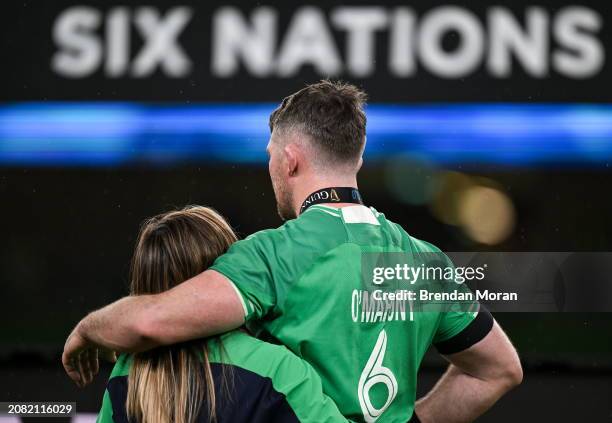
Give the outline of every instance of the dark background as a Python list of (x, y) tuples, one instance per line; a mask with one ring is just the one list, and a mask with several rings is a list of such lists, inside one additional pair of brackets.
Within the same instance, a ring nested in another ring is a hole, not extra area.
[[(59, 358), (65, 338), (75, 323), (90, 311), (114, 300), (127, 293), (127, 269), (139, 225), (146, 217), (190, 203), (212, 206), (225, 215), (241, 236), (280, 225), (266, 165), (205, 161), (161, 167), (147, 163), (117, 166), (54, 166), (14, 164), (0, 168), (0, 401), (77, 401), (79, 411), (95, 413), (100, 405), (107, 368), (93, 386), (79, 391), (62, 372)], [(445, 224), (432, 213), (431, 204), (408, 204), (388, 186), (388, 161), (366, 162), (358, 181), (365, 201), (405, 227), (411, 235), (430, 241), (446, 251), (612, 251), (612, 200), (609, 195), (612, 176), (609, 165), (496, 165), (475, 163), (444, 169), (491, 181), (512, 201), (516, 218), (509, 236), (490, 246), (471, 239), (461, 227)], [(244, 71), (228, 79), (214, 78), (209, 72), (210, 16), (222, 3), (191, 4), (196, 13), (181, 38), (195, 65), (190, 77), (174, 80), (158, 73), (144, 79), (106, 77), (100, 72), (82, 79), (59, 78), (48, 66), (55, 48), (51, 35), (52, 22), (60, 12), (75, 3), (63, 2), (4, 2), (0, 16), (1, 28), (0, 106), (18, 102), (73, 101), (125, 101), (159, 103), (275, 102), (307, 83), (324, 77), (307, 66), (294, 78), (256, 78)], [(525, 367), (525, 379), (522, 385), (499, 402), (481, 421), (612, 421), (612, 316), (608, 313), (500, 313), (495, 316), (515, 343)], [(508, 79), (494, 79), (482, 69), (465, 78), (445, 80), (420, 71), (413, 78), (394, 78), (381, 65), (369, 79), (355, 79), (348, 75), (337, 75), (365, 87), (374, 103), (500, 102), (509, 103), (610, 103), (612, 95), (609, 59), (597, 76), (584, 80), (572, 80), (553, 73), (545, 78), (533, 78), (518, 70)], [(424, 394), (444, 369), (443, 361), (432, 352), (426, 357), (419, 381), (419, 391)], [(609, 46), (610, 3), (585, 1), (605, 18), (599, 38)], [(298, 4), (286, 2), (273, 5), (279, 11), (281, 33)], [(489, 4), (481, 1), (462, 5), (481, 17)], [(411, 5), (419, 14), (443, 3), (418, 2)], [(519, 15), (530, 3), (519, 1), (504, 4)], [(568, 3), (547, 1), (538, 3), (552, 13)], [(115, 5), (93, 0), (87, 4), (103, 11)], [(163, 10), (175, 2), (130, 3), (131, 7), (151, 3)], [(384, 62), (385, 34), (376, 39)], [(238, 6), (246, 12), (260, 4), (243, 2)], [(341, 3), (327, 2), (319, 6), (325, 11)], [(334, 33), (341, 44), (343, 34)]]

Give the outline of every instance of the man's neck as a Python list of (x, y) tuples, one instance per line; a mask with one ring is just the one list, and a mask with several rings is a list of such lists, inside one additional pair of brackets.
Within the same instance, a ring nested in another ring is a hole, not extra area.
[[(314, 180), (297, 188), (295, 192), (293, 205), (296, 215), (299, 216), (301, 207), (303, 203), (309, 195), (321, 189), (333, 187), (347, 187), (358, 188), (357, 183), (356, 176), (350, 177), (329, 178)], [(352, 203), (324, 203), (334, 207), (343, 207), (355, 204)]]

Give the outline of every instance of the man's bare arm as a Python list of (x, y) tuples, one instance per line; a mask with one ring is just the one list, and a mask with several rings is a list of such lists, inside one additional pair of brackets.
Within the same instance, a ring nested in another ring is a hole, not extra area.
[(460, 423), (471, 422), (485, 412), (503, 395), (522, 381), (522, 370), (519, 358), (510, 341), (496, 322), (489, 334), (479, 342), (464, 351), (449, 355), (445, 357), (451, 364), (446, 372), (430, 392), (424, 397), (417, 401), (415, 409), (417, 415), (423, 423)]
[(108, 350), (122, 352), (137, 352), (160, 346), (218, 334), (241, 326), (244, 322), (244, 309), (240, 299), (231, 282), (218, 272), (209, 270), (165, 292), (155, 295), (132, 296), (126, 297), (90, 314), (79, 323), (66, 341), (62, 360), (68, 374), (76, 382), (81, 385), (89, 383), (97, 371), (97, 357), (100, 350)]

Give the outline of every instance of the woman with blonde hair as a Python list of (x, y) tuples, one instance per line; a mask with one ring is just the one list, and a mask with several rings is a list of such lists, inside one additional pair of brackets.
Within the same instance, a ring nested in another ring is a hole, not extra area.
[[(243, 331), (233, 331), (224, 335), (167, 346), (141, 353), (119, 356), (107, 385), (98, 422), (165, 423), (228, 422), (326, 422), (345, 421), (334, 403), (323, 393), (320, 379), (312, 367), (283, 346), (270, 344), (256, 339)], [(153, 294), (163, 292), (204, 271), (237, 239), (229, 224), (212, 208), (193, 206), (181, 210), (168, 212), (149, 219), (142, 226), (131, 264), (130, 295)]]

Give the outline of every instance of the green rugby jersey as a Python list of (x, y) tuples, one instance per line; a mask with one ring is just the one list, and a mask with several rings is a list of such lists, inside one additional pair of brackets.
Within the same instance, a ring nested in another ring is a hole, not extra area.
[[(216, 422), (221, 423), (248, 423), (347, 422), (331, 399), (323, 394), (321, 381), (318, 375), (310, 365), (283, 346), (270, 344), (257, 339), (243, 332), (234, 331), (221, 336), (222, 349), (214, 338), (207, 343), (216, 396)], [(103, 399), (101, 410), (96, 423), (129, 423), (126, 411), (127, 387), (127, 377), (134, 358), (130, 355), (122, 354), (113, 368)], [(202, 405), (196, 422), (206, 423), (210, 422), (207, 405)], [(222, 384), (223, 375), (231, 379), (227, 385)]]
[(425, 352), (433, 342), (442, 353), (456, 352), (468, 347), (484, 337), (492, 325), (492, 320), (478, 325), (473, 323), (486, 313), (472, 312), (455, 310), (414, 313), (402, 309), (364, 319), (358, 303), (363, 286), (361, 255), (368, 252), (401, 252), (412, 254), (440, 252), (435, 246), (409, 236), (399, 225), (388, 220), (374, 209), (359, 205), (337, 208), (314, 204), (296, 219), (286, 222), (281, 228), (258, 232), (235, 244), (210, 267), (232, 281), (243, 303), (248, 327), (263, 339), (269, 338), (280, 342), (311, 363), (322, 378), (324, 391), (334, 400), (345, 417), (356, 421), (405, 422), (411, 419), (415, 401), (417, 372)]

